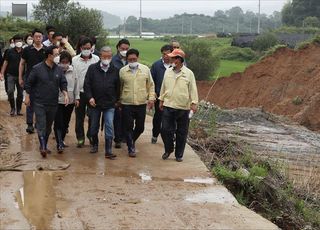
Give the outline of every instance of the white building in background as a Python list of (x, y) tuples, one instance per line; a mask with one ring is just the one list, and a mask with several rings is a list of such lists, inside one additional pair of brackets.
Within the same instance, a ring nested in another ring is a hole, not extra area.
[(152, 39), (156, 37), (156, 36), (154, 32), (142, 32), (141, 35), (142, 38), (151, 38)]

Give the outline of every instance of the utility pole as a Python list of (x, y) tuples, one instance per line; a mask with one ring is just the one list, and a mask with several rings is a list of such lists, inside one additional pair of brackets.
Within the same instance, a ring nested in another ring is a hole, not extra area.
[(142, 0), (140, 0), (140, 38), (142, 38)]
[(236, 28), (238, 34), (239, 32), (239, 18), (238, 16), (237, 23), (237, 30)]
[(193, 21), (191, 16), (190, 27), (190, 34), (192, 34)]
[(261, 21), (260, 23), (261, 9), (261, 0), (259, 0), (259, 4), (258, 19), (258, 28), (257, 33), (260, 34), (260, 25)]

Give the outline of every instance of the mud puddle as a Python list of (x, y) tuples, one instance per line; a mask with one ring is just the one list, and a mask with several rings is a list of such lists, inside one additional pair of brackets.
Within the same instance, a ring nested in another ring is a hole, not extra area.
[(16, 194), (16, 199), (19, 208), (32, 227), (32, 229), (48, 229), (51, 221), (56, 211), (56, 198), (55, 193), (53, 187), (53, 174), (54, 173), (50, 172), (27, 171), (23, 173), (24, 185)]

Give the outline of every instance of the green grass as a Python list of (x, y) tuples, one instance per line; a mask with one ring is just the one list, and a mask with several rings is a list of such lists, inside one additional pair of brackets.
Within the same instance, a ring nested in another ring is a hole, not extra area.
[[(131, 48), (135, 48), (139, 50), (140, 54), (140, 62), (149, 66), (150, 67), (152, 63), (159, 59), (161, 56), (160, 50), (163, 45), (167, 44), (166, 42), (156, 39), (133, 39), (129, 39), (131, 44)], [(221, 60), (219, 69), (216, 71), (215, 75), (211, 78), (215, 79), (219, 73), (220, 77), (224, 76), (228, 76), (232, 73), (237, 72), (243, 72), (245, 68), (254, 62), (235, 61), (225, 60)], [(220, 39), (211, 39), (209, 44), (213, 46), (213, 49), (220, 47), (230, 46), (230, 38), (224, 38)], [(119, 39), (109, 39), (109, 44), (112, 48), (114, 53), (116, 53), (116, 49), (115, 47)]]
[(254, 63), (252, 62), (235, 61), (227, 60), (221, 60), (220, 62), (220, 66), (216, 72), (214, 78), (213, 76), (214, 80), (219, 74), (219, 77), (224, 77), (229, 76), (233, 73), (238, 72), (243, 72), (246, 68), (252, 64)]
[[(160, 40), (152, 39), (129, 39), (131, 45), (130, 48), (134, 48), (139, 50), (140, 54), (140, 62), (149, 66), (149, 68), (152, 64), (152, 63), (161, 58), (161, 54), (160, 50), (162, 46), (166, 44), (166, 42)], [(116, 45), (119, 39), (109, 39), (109, 43), (112, 48), (114, 53), (116, 53)]]

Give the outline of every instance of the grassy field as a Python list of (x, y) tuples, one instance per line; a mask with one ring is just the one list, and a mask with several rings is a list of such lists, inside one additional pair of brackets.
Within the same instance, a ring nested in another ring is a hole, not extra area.
[(219, 69), (218, 69), (213, 78), (216, 78), (217, 76), (222, 77), (229, 76), (233, 73), (238, 72), (242, 72), (250, 65), (254, 63), (252, 62), (235, 61), (227, 60), (221, 60)]
[[(130, 39), (131, 48), (135, 48), (139, 50), (140, 54), (140, 62), (149, 66), (151, 66), (153, 62), (159, 59), (160, 59), (161, 55), (160, 48), (167, 43), (164, 42), (159, 40), (143, 39)], [(113, 52), (116, 52), (116, 48), (115, 48), (118, 41), (118, 39), (109, 39), (110, 46), (112, 46)]]
[[(160, 48), (167, 43), (161, 40), (143, 39), (130, 39), (131, 48), (135, 48), (139, 50), (140, 54), (140, 62), (149, 66), (151, 66), (154, 61), (158, 60), (161, 57)], [(237, 72), (242, 72), (248, 66), (252, 64), (252, 62), (237, 61), (225, 60), (221, 60), (219, 69), (216, 71), (215, 76), (211, 76), (213, 80), (217, 77), (218, 73), (220, 77), (224, 76), (228, 76), (232, 73)], [(230, 39), (216, 39), (210, 44), (214, 47), (219, 48), (223, 46), (228, 46), (230, 43)], [(117, 52), (115, 47), (119, 39), (109, 39), (109, 44), (112, 48), (113, 52)]]

